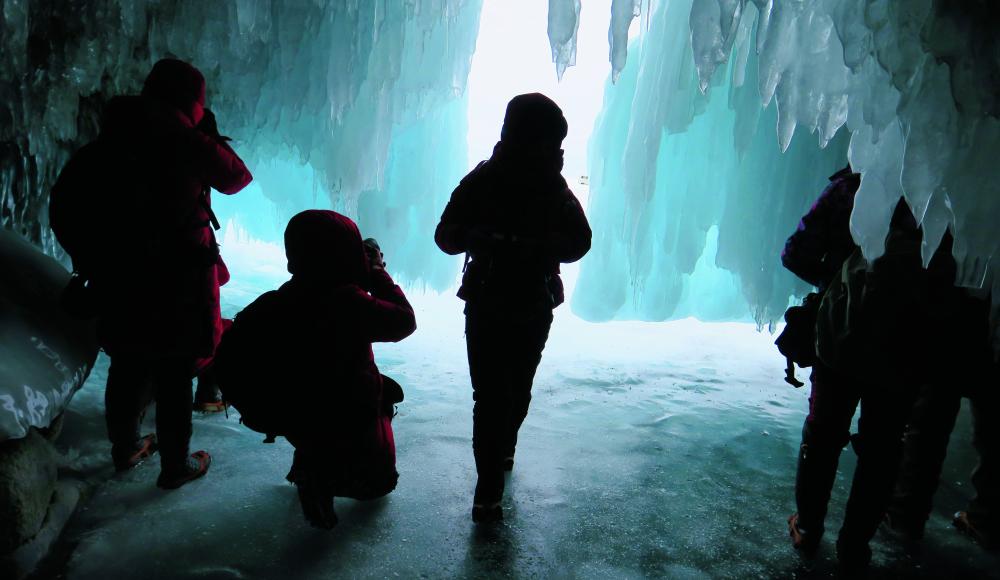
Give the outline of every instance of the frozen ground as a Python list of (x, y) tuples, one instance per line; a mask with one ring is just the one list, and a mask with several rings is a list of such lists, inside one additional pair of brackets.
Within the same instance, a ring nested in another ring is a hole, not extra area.
[[(796, 450), (808, 394), (782, 383), (782, 364), (768, 336), (743, 323), (585, 323), (561, 308), (540, 368), (505, 505), (506, 523), (493, 530), (478, 530), (469, 520), (474, 474), (470, 442), (471, 404), (459, 301), (450, 295), (414, 295), (420, 330), (402, 344), (377, 347), (380, 369), (402, 382), (407, 396), (395, 421), (400, 487), (386, 499), (368, 504), (338, 499), (339, 526), (331, 532), (313, 531), (301, 517), (294, 488), (283, 481), (292, 453), (286, 442), (262, 446), (262, 436), (240, 426), (235, 416), (196, 416), (193, 449), (210, 449), (215, 459), (208, 477), (173, 492), (156, 489), (157, 462), (150, 462), (123, 476), (113, 477), (103, 432), (102, 401), (107, 362), (104, 358), (70, 408), (65, 435), (67, 471), (98, 485), (70, 526), (60, 551), (43, 573), (71, 578), (278, 578), (393, 577), (768, 578), (831, 574), (832, 540), (827, 539), (821, 559), (810, 568), (799, 560), (787, 541), (784, 520), (793, 509), (792, 488)], [(971, 461), (967, 419), (964, 415), (921, 557), (908, 556), (883, 537), (875, 543), (877, 575), (980, 576), (997, 573), (999, 563), (950, 529), (948, 513), (963, 507), (968, 494), (967, 474)], [(280, 273), (280, 267), (248, 270), (226, 293), (231, 311)], [(835, 489), (829, 528), (837, 530), (854, 459), (848, 450)], [(259, 257), (269, 250), (246, 247)]]

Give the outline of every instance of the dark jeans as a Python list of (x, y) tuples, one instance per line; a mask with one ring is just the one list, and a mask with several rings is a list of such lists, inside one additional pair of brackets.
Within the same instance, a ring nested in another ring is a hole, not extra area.
[(898, 385), (861, 384), (821, 364), (813, 367), (811, 379), (810, 413), (804, 425), (796, 481), (796, 497), (800, 527), (819, 536), (823, 533), (825, 517), (841, 451), (850, 440), (849, 429), (855, 411), (860, 403), (861, 412), (855, 444), (858, 460), (840, 534), (841, 541), (854, 544), (867, 543), (877, 530), (892, 491), (901, 448), (901, 435), (912, 404), (912, 395)]
[(466, 339), (474, 402), (473, 417), (473, 447), (478, 477), (474, 503), (487, 504), (500, 501), (504, 488), (503, 462), (505, 458), (514, 456), (518, 431), (528, 412), (534, 376), (541, 357), (553, 318), (551, 310), (544, 310), (532, 315), (487, 309), (471, 304), (466, 307)]
[(908, 389), (902, 384), (892, 385), (880, 384), (865, 386), (861, 398), (861, 413), (858, 425), (858, 437), (855, 443), (858, 460), (845, 512), (844, 522), (839, 535), (839, 541), (849, 544), (867, 544), (875, 534), (884, 517), (898, 472), (898, 467), (902, 451), (902, 436), (917, 393), (915, 388)]
[[(894, 519), (904, 523), (919, 536), (932, 509), (934, 494), (938, 486), (950, 436), (960, 409), (961, 395), (953, 389), (929, 387), (923, 391), (912, 412), (904, 439), (904, 451), (898, 480), (889, 510)], [(973, 445), (980, 456), (971, 478), (975, 493), (968, 507), (969, 517), (975, 525), (990, 533), (997, 533), (1000, 529), (998, 518), (1000, 507), (1000, 459), (997, 445), (1000, 441), (1000, 419), (997, 415), (998, 395), (990, 394), (970, 397), (973, 432)]]
[(119, 463), (135, 451), (136, 443), (140, 437), (140, 424), (147, 408), (151, 402), (156, 401), (156, 429), (162, 470), (182, 470), (188, 456), (192, 425), (191, 421), (193, 361), (186, 358), (148, 360), (118, 355), (111, 358), (105, 397), (106, 420), (109, 438), (112, 444), (112, 457)]
[(861, 398), (861, 390), (856, 383), (817, 361), (810, 374), (811, 390), (809, 401), (809, 412), (803, 427), (795, 485), (795, 494), (800, 528), (820, 536), (825, 529), (824, 524), (832, 488), (836, 475), (841, 452), (850, 440), (851, 421)]

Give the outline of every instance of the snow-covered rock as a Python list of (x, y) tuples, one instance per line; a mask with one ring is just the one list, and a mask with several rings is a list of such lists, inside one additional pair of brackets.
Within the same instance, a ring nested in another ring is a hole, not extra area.
[(62, 310), (58, 303), (60, 294), (71, 275), (57, 262), (12, 232), (0, 230), (0, 271), (7, 273), (0, 278), (0, 372), (0, 442), (25, 437), (31, 428), (46, 428), (62, 413), (76, 391), (85, 381), (97, 355), (97, 346), (93, 323), (75, 318)]

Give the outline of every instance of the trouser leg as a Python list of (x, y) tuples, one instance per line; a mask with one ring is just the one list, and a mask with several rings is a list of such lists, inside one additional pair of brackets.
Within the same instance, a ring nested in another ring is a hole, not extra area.
[(117, 461), (122, 461), (134, 452), (136, 443), (140, 437), (140, 424), (145, 411), (152, 401), (152, 390), (147, 366), (140, 361), (122, 356), (116, 356), (111, 359), (105, 395), (105, 414), (109, 440), (112, 444), (112, 456)]
[(934, 495), (938, 486), (950, 436), (955, 424), (961, 404), (961, 398), (954, 390), (941, 388), (933, 385), (924, 388), (912, 409), (903, 439), (902, 459), (892, 498), (888, 510), (894, 521), (920, 536), (932, 509)]
[(189, 451), (189, 444), (192, 431), (192, 390), (193, 361), (186, 359), (167, 359), (154, 362), (152, 372), (157, 407), (156, 414), (156, 425), (161, 457), (161, 468), (165, 471), (181, 469), (185, 465)]
[(510, 415), (503, 455), (505, 457), (513, 457), (517, 442), (518, 432), (528, 412), (534, 377), (542, 355), (552, 321), (552, 314), (548, 313), (532, 319), (524, 323), (520, 339), (516, 339), (511, 346), (510, 392), (511, 398)]
[(849, 442), (851, 421), (858, 404), (859, 392), (855, 384), (842, 375), (818, 363), (811, 374), (810, 410), (803, 427), (795, 484), (795, 494), (800, 528), (813, 534), (818, 538), (823, 532), (826, 513), (842, 450)]
[(982, 531), (995, 537), (1000, 537), (1000, 480), (1000, 426), (1000, 416), (997, 411), (1000, 397), (993, 395), (986, 397), (977, 396), (971, 400), (973, 428), (973, 445), (980, 456), (971, 478), (975, 493), (968, 507), (969, 520)]
[(902, 434), (913, 403), (913, 395), (896, 390), (876, 386), (867, 388), (861, 399), (861, 413), (859, 424), (858, 460), (838, 542), (848, 545), (866, 545), (874, 535), (883, 518), (897, 476), (902, 448)]
[(221, 392), (218, 386), (213, 367), (211, 365), (198, 374), (195, 398), (195, 403), (204, 403), (220, 401), (222, 400)]
[(502, 496), (504, 485), (502, 462), (511, 412), (510, 381), (510, 365), (505, 356), (506, 339), (504, 327), (497, 323), (496, 319), (469, 311), (466, 322), (467, 347), (474, 402), (473, 415), (473, 449), (478, 477), (474, 502), (485, 504), (499, 501)]

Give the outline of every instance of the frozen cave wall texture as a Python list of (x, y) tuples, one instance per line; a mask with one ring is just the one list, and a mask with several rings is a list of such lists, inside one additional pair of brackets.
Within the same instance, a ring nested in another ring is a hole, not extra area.
[[(634, 42), (616, 87), (606, 87), (605, 106), (590, 144), (591, 217), (595, 227), (595, 250), (584, 264), (573, 307), (584, 317), (597, 320), (621, 317), (655, 320), (691, 314), (711, 318), (740, 314), (727, 295), (740, 294), (759, 323), (774, 321), (801, 286), (779, 266), (780, 245), (823, 186), (826, 176), (849, 160), (863, 176), (852, 221), (852, 233), (870, 259), (881, 254), (892, 207), (902, 195), (925, 227), (924, 258), (928, 261), (949, 226), (956, 237), (954, 253), (960, 264), (960, 283), (972, 287), (988, 284), (998, 243), (995, 224), (1000, 223), (997, 152), (1000, 148), (1000, 46), (996, 39), (1000, 11), (990, 1), (893, 0), (615, 0), (615, 16), (645, 11), (644, 33)], [(609, 36), (615, 37), (614, 16)]]
[[(714, 320), (752, 316), (762, 325), (777, 319), (791, 298), (807, 289), (779, 266), (781, 245), (832, 173), (849, 161), (863, 176), (851, 228), (869, 259), (880, 255), (891, 209), (902, 195), (926, 228), (925, 258), (929, 258), (947, 227), (954, 231), (962, 285), (996, 284), (989, 276), (997, 246), (1000, 122), (999, 11), (987, 0), (612, 0), (608, 32), (610, 77), (589, 148), (594, 249), (584, 262), (572, 306), (591, 321), (624, 318), (659, 320), (691, 315)], [(443, 289), (453, 284), (459, 263), (436, 252), (429, 234), (454, 184), (467, 170), (465, 87), (479, 27), (481, 0), (334, 1), (222, 0), (207, 2), (176, 0), (0, 0), (0, 222), (55, 255), (60, 254), (46, 224), (47, 190), (71, 152), (96, 134), (100, 110), (107, 96), (137, 91), (152, 62), (165, 55), (190, 60), (207, 74), (210, 105), (258, 178), (232, 218), (253, 237), (274, 240), (288, 216), (308, 206), (334, 207), (357, 217), (365, 233), (381, 239), (394, 273), (408, 284)], [(548, 33), (557, 75), (574, 63), (582, 0), (549, 0)], [(641, 33), (629, 43), (629, 27), (639, 25)]]
[(59, 254), (47, 225), (47, 191), (72, 152), (96, 135), (102, 106), (110, 95), (136, 93), (154, 61), (169, 55), (198, 65), (208, 79), (208, 105), (216, 112), (222, 132), (233, 137), (237, 149), (254, 169), (260, 191), (234, 216), (249, 233), (270, 240), (294, 212), (321, 204), (356, 215), (365, 233), (379, 238), (397, 275), (409, 282), (445, 288), (453, 281), (458, 264), (437, 252), (429, 235), (453, 186), (467, 169), (465, 86), (478, 31), (482, 0), (354, 0), (347, 2), (244, 0), (185, 1), (181, 0), (0, 0), (0, 218), (4, 227), (15, 230), (50, 253)]

